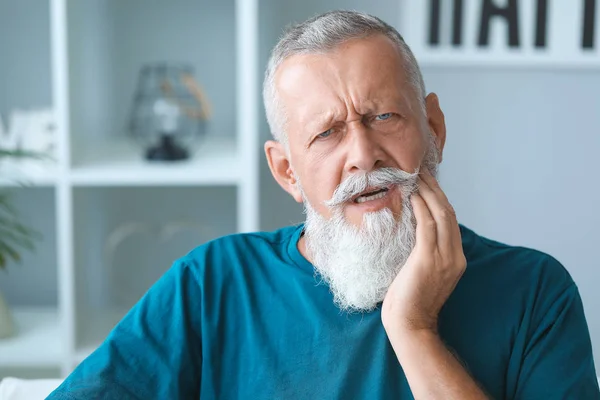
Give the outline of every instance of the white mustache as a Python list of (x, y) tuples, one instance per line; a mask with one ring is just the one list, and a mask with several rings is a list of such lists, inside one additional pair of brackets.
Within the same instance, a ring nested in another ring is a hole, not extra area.
[(331, 199), (324, 202), (327, 207), (335, 207), (350, 200), (364, 191), (369, 187), (386, 187), (395, 185), (402, 186), (411, 194), (416, 190), (419, 170), (414, 173), (410, 173), (397, 168), (393, 168), (385, 167), (370, 172), (353, 174), (341, 183), (335, 190)]

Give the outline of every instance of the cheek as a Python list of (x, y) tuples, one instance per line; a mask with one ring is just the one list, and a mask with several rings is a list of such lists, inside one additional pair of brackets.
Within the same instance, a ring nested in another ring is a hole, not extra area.
[(400, 169), (411, 172), (420, 166), (424, 154), (426, 149), (426, 145), (423, 136), (420, 132), (415, 130), (416, 131), (409, 132), (401, 137), (389, 137), (386, 143), (386, 152), (388, 155)]
[(312, 206), (321, 211), (328, 208), (321, 204), (332, 197), (334, 191), (341, 182), (343, 163), (335, 158), (333, 153), (326, 157), (321, 156), (317, 158), (307, 157), (307, 161), (305, 170), (306, 182), (303, 180), (302, 184)]

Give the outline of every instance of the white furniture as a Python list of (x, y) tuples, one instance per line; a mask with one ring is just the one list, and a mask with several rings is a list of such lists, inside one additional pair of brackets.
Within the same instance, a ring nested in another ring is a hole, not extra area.
[[(35, 66), (35, 76), (46, 73), (50, 92), (50, 105), (57, 117), (57, 163), (24, 163), (8, 165), (11, 170), (19, 170), (34, 188), (18, 189), (16, 200), (25, 220), (46, 236), (36, 255), (24, 254), (24, 266), (10, 265), (8, 274), (1, 276), (0, 292), (22, 304), (36, 298), (55, 298), (47, 307), (13, 306), (19, 333), (15, 338), (0, 341), (0, 378), (25, 370), (49, 369), (64, 377), (96, 347), (137, 298), (170, 266), (164, 260), (153, 270), (143, 269), (155, 259), (180, 257), (195, 244), (235, 231), (253, 231), (258, 229), (258, 175), (260, 148), (258, 137), (259, 94), (257, 0), (181, 0), (174, 2), (102, 0), (71, 1), (65, 0), (30, 1), (8, 0), (0, 7), (0, 24), (18, 30), (0, 41), (0, 51), (14, 58), (18, 68), (0, 60), (0, 74), (11, 69), (24, 91), (37, 89), (24, 71), (33, 66), (23, 58), (36, 51), (22, 42), (30, 40), (49, 50), (48, 65)], [(169, 165), (151, 164), (142, 159), (143, 150), (125, 137), (126, 124), (139, 68), (145, 63), (156, 61), (191, 62), (196, 69), (196, 78), (204, 86), (215, 112), (204, 143), (191, 161)], [(126, 221), (146, 221), (152, 227), (163, 227), (152, 237), (132, 239), (116, 251), (115, 260), (106, 258), (106, 239)], [(12, 107), (22, 107), (19, 90), (11, 90), (9, 81), (0, 98), (0, 114)], [(48, 32), (27, 25), (28, 17), (44, 12), (49, 22)], [(172, 254), (162, 254), (157, 248), (174, 249)], [(40, 284), (50, 293), (35, 293)], [(15, 185), (3, 179), (0, 185)]]
[(61, 381), (60, 379), (23, 380), (14, 378), (5, 378), (0, 383), (0, 400), (43, 400), (55, 389), (60, 385)]

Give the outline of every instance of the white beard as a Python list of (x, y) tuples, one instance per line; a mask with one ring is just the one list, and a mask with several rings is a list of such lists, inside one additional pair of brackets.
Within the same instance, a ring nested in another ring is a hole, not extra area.
[(334, 303), (343, 311), (371, 311), (383, 300), (389, 287), (409, 256), (414, 246), (416, 231), (410, 199), (410, 195), (414, 189), (408, 186), (398, 187), (402, 197), (402, 212), (398, 222), (390, 209), (386, 208), (376, 212), (365, 213), (361, 227), (357, 227), (345, 220), (341, 209), (335, 209), (332, 219), (326, 220), (305, 201), (305, 211), (307, 215), (305, 226), (306, 244), (316, 271), (329, 286), (334, 298)]
[[(418, 173), (410, 174), (402, 170), (391, 168), (383, 168), (366, 174), (351, 177), (338, 186), (332, 199), (324, 203), (332, 209), (332, 217), (326, 220), (310, 205), (298, 180), (299, 189), (303, 194), (306, 217), (305, 230), (306, 246), (315, 268), (315, 274), (328, 284), (333, 295), (334, 301), (341, 311), (352, 312), (371, 312), (384, 299), (388, 289), (400, 270), (404, 266), (414, 247), (416, 239), (416, 225), (410, 197), (416, 191)], [(402, 197), (402, 208), (399, 221), (389, 208), (365, 214), (361, 226), (357, 227), (345, 219), (343, 212), (344, 200), (363, 191), (371, 184), (383, 186), (394, 184)], [(429, 148), (422, 165), (434, 176), (437, 176), (438, 154), (432, 136), (430, 139)]]

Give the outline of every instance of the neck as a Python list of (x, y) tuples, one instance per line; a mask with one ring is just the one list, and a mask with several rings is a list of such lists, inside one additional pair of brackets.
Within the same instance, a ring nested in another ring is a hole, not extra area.
[(298, 249), (301, 255), (312, 264), (312, 260), (310, 256), (309, 255), (306, 245), (306, 239), (304, 233), (303, 233), (298, 241), (297, 246)]

